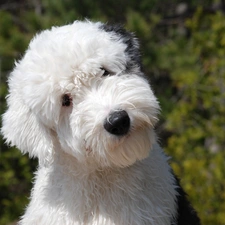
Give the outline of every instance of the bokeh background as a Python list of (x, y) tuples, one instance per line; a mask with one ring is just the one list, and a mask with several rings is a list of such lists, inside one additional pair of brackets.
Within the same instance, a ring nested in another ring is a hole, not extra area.
[[(140, 39), (141, 49), (143, 59), (144, 69), (159, 100), (162, 109), (159, 123), (156, 128), (161, 143), (167, 154), (172, 155), (171, 164), (176, 173), (181, 179), (182, 184), (188, 194), (190, 200), (196, 209), (204, 225), (225, 225), (225, 219), (225, 0), (191, 0), (182, 2), (177, 0), (30, 0), (0, 1), (0, 115), (6, 108), (5, 97), (7, 93), (7, 77), (13, 67), (15, 61), (20, 59), (34, 34), (48, 28), (70, 23), (74, 20), (88, 18), (95, 21), (124, 24), (127, 29), (134, 32)], [(0, 225), (13, 224), (23, 212), (25, 206), (29, 200), (29, 195), (32, 184), (33, 173), (37, 166), (37, 161), (28, 159), (27, 155), (23, 156), (16, 148), (8, 148), (1, 138), (0, 143)]]

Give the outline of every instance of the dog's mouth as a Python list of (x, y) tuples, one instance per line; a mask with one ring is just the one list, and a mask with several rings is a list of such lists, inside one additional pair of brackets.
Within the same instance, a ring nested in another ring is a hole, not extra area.
[[(93, 138), (88, 138), (84, 142), (84, 147), (86, 158), (89, 163), (93, 162), (97, 165), (102, 167), (115, 166), (123, 167), (128, 166), (139, 160), (141, 160), (148, 156), (152, 141), (151, 136), (151, 127), (146, 122), (133, 124), (132, 116), (128, 123), (127, 119), (122, 119), (126, 122), (120, 122), (119, 128), (113, 128), (108, 131), (109, 128), (104, 126), (96, 128), (93, 133), (98, 134)], [(122, 123), (126, 127), (126, 132), (120, 127)], [(125, 113), (121, 113), (125, 115), (123, 116), (126, 118)]]
[[(149, 137), (150, 131), (153, 127), (151, 120), (147, 114), (136, 109), (132, 110), (117, 109), (110, 112), (106, 118), (100, 123), (98, 123), (98, 126), (94, 126), (92, 130), (85, 135), (84, 144), (84, 148), (86, 156), (91, 159), (96, 159), (102, 161), (102, 159), (109, 160), (116, 155), (120, 156), (124, 154), (124, 158), (138, 158), (142, 153), (139, 152), (140, 148), (142, 149), (146, 148), (149, 144)], [(134, 152), (134, 156), (131, 157), (132, 152)]]

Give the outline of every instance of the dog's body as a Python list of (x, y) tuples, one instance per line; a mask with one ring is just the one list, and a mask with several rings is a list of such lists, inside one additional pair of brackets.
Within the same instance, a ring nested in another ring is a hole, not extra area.
[(171, 169), (161, 148), (157, 145), (153, 127), (157, 120), (157, 115), (159, 108), (158, 103), (150, 87), (141, 70), (141, 62), (138, 43), (134, 36), (120, 27), (86, 21), (52, 29), (41, 33), (32, 41), (24, 57), (16, 66), (9, 79), (8, 111), (3, 115), (3, 123), (2, 132), (8, 143), (15, 145), (23, 152), (39, 158), (39, 165), (30, 203), (19, 224), (26, 225), (30, 224), (47, 225), (185, 225), (199, 225), (199, 220), (195, 212), (186, 199), (185, 195)]

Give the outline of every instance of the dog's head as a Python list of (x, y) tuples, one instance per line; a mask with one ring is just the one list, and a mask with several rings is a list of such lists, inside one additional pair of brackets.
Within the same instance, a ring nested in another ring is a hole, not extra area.
[(157, 119), (157, 114), (159, 107), (156, 99), (150, 87), (141, 70), (141, 63), (138, 42), (134, 36), (119, 26), (112, 26), (86, 21), (60, 27), (56, 27), (40, 33), (32, 40), (26, 53), (22, 60), (17, 63), (9, 78), (8, 110), (3, 116), (3, 123), (2, 132), (7, 142), (17, 146), (23, 152), (39, 158), (40, 163), (45, 163), (51, 160), (55, 151), (64, 151), (80, 161), (92, 160), (101, 166), (127, 166), (132, 164), (136, 161), (147, 157), (154, 139), (153, 127)]

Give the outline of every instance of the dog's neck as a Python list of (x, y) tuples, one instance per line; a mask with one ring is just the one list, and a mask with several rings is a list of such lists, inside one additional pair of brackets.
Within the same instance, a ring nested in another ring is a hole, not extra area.
[[(114, 167), (110, 167), (100, 168), (90, 162), (80, 162), (74, 157), (60, 149), (56, 149), (52, 162), (48, 167), (40, 168), (36, 177), (37, 181), (33, 192), (34, 200), (32, 203), (37, 205), (36, 201), (40, 201), (40, 205), (53, 203), (52, 211), (57, 210), (63, 205), (63, 213), (70, 213), (68, 214), (74, 221), (74, 216), (80, 218), (80, 221), (91, 221), (94, 214), (98, 221), (107, 211), (107, 215), (114, 215), (111, 217), (106, 217), (108, 224), (125, 224), (126, 219), (121, 222), (116, 222), (123, 218), (124, 211), (116, 211), (115, 209), (125, 210), (127, 214), (131, 216), (130, 221), (138, 221), (134, 224), (140, 224), (140, 220), (131, 214), (127, 212), (136, 209), (136, 205), (131, 205), (124, 209), (124, 201), (127, 199), (137, 199), (138, 208), (142, 208), (146, 203), (149, 210), (152, 206), (152, 204), (156, 205), (153, 211), (148, 211), (147, 216), (150, 222), (155, 216), (168, 214), (167, 219), (169, 221), (175, 208), (174, 196), (176, 195), (174, 180), (170, 172), (170, 168), (167, 162), (167, 158), (156, 145), (150, 151), (150, 156), (142, 161), (138, 161), (132, 165), (124, 168)], [(151, 201), (146, 201), (145, 195), (137, 195), (141, 189), (143, 193), (147, 193), (151, 196)], [(41, 200), (39, 195), (40, 191), (43, 195)], [(158, 224), (166, 224), (162, 220)], [(161, 211), (156, 211), (159, 207)], [(71, 204), (74, 207), (71, 209)]]

